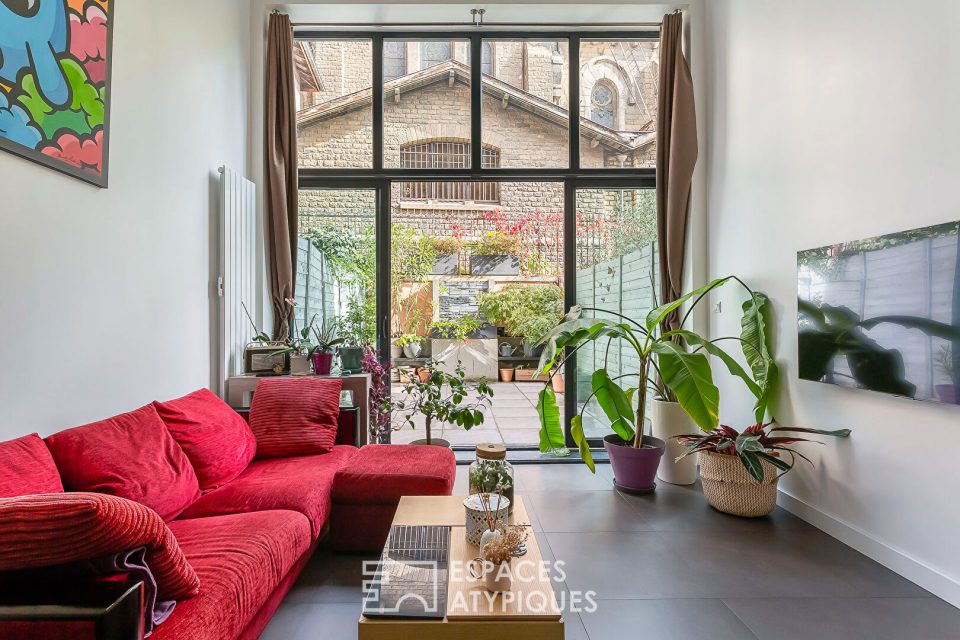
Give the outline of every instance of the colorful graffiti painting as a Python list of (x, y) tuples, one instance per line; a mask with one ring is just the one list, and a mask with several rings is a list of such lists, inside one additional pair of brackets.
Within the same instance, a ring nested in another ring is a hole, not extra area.
[(103, 187), (107, 186), (110, 57), (113, 0), (0, 0), (0, 148)]

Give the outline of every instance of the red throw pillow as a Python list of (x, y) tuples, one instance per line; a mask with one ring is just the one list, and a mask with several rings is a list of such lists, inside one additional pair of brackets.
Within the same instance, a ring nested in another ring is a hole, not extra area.
[(32, 494), (63, 493), (63, 487), (58, 470), (47, 447), (37, 433), (0, 443), (0, 498)]
[(252, 402), (250, 414), (250, 426), (257, 439), (257, 458), (280, 457), (325, 453), (331, 451), (336, 440), (339, 399), (342, 384), (339, 378), (291, 378), (263, 379), (257, 386)]
[(153, 509), (165, 520), (172, 520), (200, 496), (197, 477), (184, 452), (172, 437), (152, 404), (142, 408), (101, 421), (67, 430), (47, 437), (46, 442), (60, 472), (65, 488), (69, 491), (87, 491), (103, 493), (133, 500)]
[(154, 407), (173, 437), (183, 450), (195, 470), (201, 490), (208, 490), (218, 487), (236, 478), (253, 460), (256, 450), (256, 441), (248, 423), (235, 411), (208, 389), (201, 389), (183, 397), (165, 402), (153, 402)]
[(89, 560), (145, 546), (147, 565), (157, 582), (159, 600), (179, 599), (195, 596), (199, 591), (199, 579), (182, 552), (174, 536), (157, 513), (136, 502), (103, 494), (78, 492), (0, 499), (0, 571), (32, 569)]

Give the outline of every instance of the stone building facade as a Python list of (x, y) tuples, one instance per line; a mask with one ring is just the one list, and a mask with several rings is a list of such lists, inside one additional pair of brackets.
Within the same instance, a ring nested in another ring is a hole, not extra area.
[[(384, 166), (445, 168), (470, 166), (470, 75), (468, 42), (403, 42), (384, 41)], [(511, 168), (566, 168), (568, 161), (567, 129), (571, 103), (567, 95), (569, 60), (566, 42), (484, 41), (482, 90), (484, 165)], [(581, 120), (581, 167), (654, 166), (658, 43), (649, 41), (621, 42), (581, 42), (581, 95), (576, 98), (574, 112)], [(372, 167), (372, 131), (371, 46), (369, 41), (318, 41), (297, 43), (296, 56), (299, 86), (297, 123), (300, 167), (365, 168)], [(393, 185), (392, 221), (412, 227), (420, 234), (440, 237), (456, 233), (471, 241), (490, 231), (491, 211), (509, 224), (528, 219), (542, 226), (552, 219), (557, 226), (563, 210), (563, 184), (547, 182), (504, 182), (494, 185), (424, 182)], [(335, 220), (337, 224), (370, 225), (374, 214), (369, 195), (346, 191), (321, 190), (300, 192), (301, 227), (305, 228)], [(612, 193), (593, 203), (578, 202), (585, 216), (601, 216), (618, 202)], [(561, 271), (562, 243), (558, 234), (547, 254), (555, 270)]]

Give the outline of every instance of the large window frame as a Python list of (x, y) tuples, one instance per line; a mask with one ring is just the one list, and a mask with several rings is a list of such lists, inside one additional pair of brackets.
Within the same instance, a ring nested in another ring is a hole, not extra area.
[[(296, 40), (363, 40), (372, 42), (372, 74), (373, 160), (371, 168), (355, 169), (331, 168), (299, 168), (298, 174), (299, 189), (374, 189), (377, 194), (377, 272), (381, 275), (377, 283), (378, 350), (382, 359), (390, 359), (390, 273), (391, 185), (396, 182), (425, 181), (476, 182), (559, 182), (564, 186), (564, 303), (566, 309), (576, 304), (576, 192), (580, 189), (618, 189), (655, 188), (655, 169), (628, 167), (583, 168), (581, 164), (579, 96), (580, 88), (580, 48), (580, 40), (659, 40), (659, 29), (592, 30), (587, 27), (562, 30), (499, 30), (490, 28), (466, 30), (338, 30), (297, 27), (295, 33)], [(443, 40), (469, 42), (471, 78), (470, 167), (465, 168), (393, 168), (384, 166), (384, 108), (383, 43), (385, 39), (400, 39), (408, 41)], [(567, 92), (570, 104), (568, 123), (568, 166), (561, 168), (508, 168), (484, 166), (482, 159), (482, 49), (484, 40), (512, 40), (564, 40), (568, 42), (569, 68)], [(570, 432), (570, 417), (576, 414), (576, 354), (566, 363), (565, 428), (567, 446), (575, 447)], [(590, 440), (590, 447), (602, 447), (602, 440)]]

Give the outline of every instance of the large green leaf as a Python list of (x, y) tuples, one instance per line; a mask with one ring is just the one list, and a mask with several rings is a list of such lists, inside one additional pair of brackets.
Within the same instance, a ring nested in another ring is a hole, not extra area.
[(576, 317), (559, 324), (548, 332), (542, 341), (544, 347), (538, 365), (538, 372), (544, 372), (553, 368), (562, 356), (566, 347), (575, 347), (586, 342), (596, 340), (602, 337), (611, 337), (622, 338), (630, 328), (623, 324), (618, 324), (606, 319)]
[(706, 356), (700, 353), (687, 353), (678, 345), (670, 341), (660, 340), (653, 345), (653, 350), (659, 355), (659, 368), (663, 383), (672, 389), (676, 395), (678, 403), (702, 430), (708, 432), (715, 428), (718, 423), (719, 391), (713, 382), (709, 362)]
[(741, 320), (741, 348), (759, 391), (754, 395), (758, 398), (755, 407), (755, 418), (758, 423), (764, 420), (770, 400), (775, 389), (778, 376), (778, 368), (772, 356), (772, 348), (771, 337), (767, 330), (767, 315), (769, 311), (769, 299), (764, 294), (755, 292), (742, 305), (743, 314)]
[(560, 422), (560, 414), (555, 393), (551, 385), (545, 385), (538, 396), (537, 411), (541, 424), (540, 435), (540, 451), (547, 453), (562, 448), (566, 445), (562, 428)]
[(611, 429), (624, 440), (629, 442), (633, 439), (635, 419), (630, 401), (623, 389), (612, 380), (605, 368), (595, 370), (591, 380), (592, 390), (600, 406), (611, 423)]
[(595, 472), (595, 464), (586, 438), (583, 432), (581, 416), (576, 414), (571, 420), (571, 435), (574, 441), (578, 446), (579, 452), (583, 461), (594, 474)]
[(921, 317), (889, 315), (891, 316), (880, 316), (858, 322), (860, 327), (869, 330), (882, 323), (889, 323), (896, 324), (908, 329), (917, 329), (930, 336), (952, 341), (960, 340), (960, 329), (956, 326)]
[(717, 357), (724, 363), (731, 374), (742, 379), (748, 388), (755, 397), (759, 397), (761, 393), (761, 388), (756, 384), (752, 378), (734, 358), (716, 344), (705, 339), (692, 331), (682, 330), (674, 331), (669, 333), (683, 337), (688, 344), (700, 346), (711, 355)]
[(659, 326), (664, 319), (672, 312), (684, 304), (689, 299), (698, 297), (715, 288), (722, 285), (730, 279), (729, 275), (728, 277), (716, 279), (706, 285), (677, 298), (676, 300), (663, 304), (656, 308), (650, 311), (646, 317), (645, 324), (648, 331), (652, 331)]
[(765, 472), (761, 461), (756, 452), (752, 451), (744, 451), (738, 456), (741, 462), (751, 475), (758, 483), (762, 483), (764, 478)]

